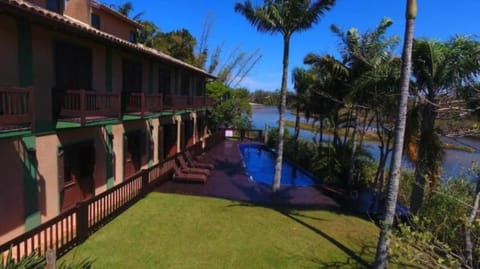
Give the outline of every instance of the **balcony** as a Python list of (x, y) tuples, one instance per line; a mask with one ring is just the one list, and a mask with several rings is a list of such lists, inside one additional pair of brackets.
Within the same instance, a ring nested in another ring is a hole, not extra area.
[(206, 102), (205, 100), (206, 104), (206, 107), (213, 107), (215, 103), (215, 100), (214, 99), (210, 97), (206, 97)]
[(211, 107), (214, 105), (214, 99), (204, 96), (194, 96), (189, 98), (189, 108), (195, 109), (199, 109)]
[(78, 122), (83, 126), (88, 122), (104, 120), (110, 118), (120, 118), (121, 114), (120, 98), (120, 94), (116, 93), (100, 93), (83, 90), (67, 90), (60, 100), (60, 109), (59, 116), (61, 120), (66, 120)]
[(32, 88), (6, 87), (0, 87), (0, 132), (27, 129), (34, 129), (34, 101)]
[(203, 96), (191, 96), (189, 100), (189, 107), (193, 109), (199, 109), (203, 107), (205, 107), (205, 97)]
[(140, 115), (142, 118), (147, 115), (153, 113), (157, 113), (163, 111), (163, 95), (159, 94), (132, 93), (124, 97), (127, 98), (126, 102), (125, 111), (129, 114)]
[(163, 106), (164, 104), (164, 110), (174, 110), (172, 111), (179, 110), (184, 110), (188, 108), (188, 96), (182, 96), (166, 95), (164, 101)]

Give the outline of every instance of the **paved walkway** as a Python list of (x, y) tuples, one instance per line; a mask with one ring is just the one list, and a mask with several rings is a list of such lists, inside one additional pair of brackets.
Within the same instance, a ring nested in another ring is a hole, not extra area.
[(223, 141), (207, 153), (205, 157), (211, 161), (216, 167), (209, 176), (207, 183), (202, 184), (168, 181), (159, 186), (156, 190), (160, 192), (215, 197), (260, 204), (277, 205), (308, 206), (337, 209), (341, 206), (330, 197), (324, 194), (321, 189), (314, 187), (282, 187), (278, 194), (272, 196), (271, 186), (250, 181), (242, 164), (242, 157), (236, 141)]

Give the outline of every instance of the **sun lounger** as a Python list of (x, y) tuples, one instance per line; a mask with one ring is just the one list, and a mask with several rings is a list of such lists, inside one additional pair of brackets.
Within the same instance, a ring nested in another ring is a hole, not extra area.
[(197, 161), (193, 158), (192, 154), (188, 151), (186, 151), (185, 154), (186, 160), (191, 167), (194, 167), (207, 169), (212, 170), (214, 169), (214, 165), (209, 163)]
[(180, 181), (198, 182), (205, 183), (207, 180), (207, 176), (203, 174), (195, 173), (190, 173), (182, 172), (180, 168), (178, 167), (176, 163), (173, 166), (174, 172), (173, 176), (173, 180)]
[(177, 158), (177, 160), (180, 166), (181, 171), (185, 173), (194, 173), (203, 174), (206, 176), (208, 176), (210, 174), (210, 170), (201, 168), (197, 168), (189, 167), (182, 155), (178, 155)]

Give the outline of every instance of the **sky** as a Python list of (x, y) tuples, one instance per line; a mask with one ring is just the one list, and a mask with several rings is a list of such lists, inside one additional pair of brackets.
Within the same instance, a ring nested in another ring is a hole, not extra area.
[[(236, 0), (131, 0), (134, 7), (133, 15), (143, 11), (143, 19), (155, 22), (163, 32), (186, 28), (198, 39), (200, 38), (204, 21), (210, 15), (213, 19), (212, 31), (208, 41), (208, 47), (213, 51), (219, 45), (223, 44), (224, 58), (228, 57), (228, 52), (240, 46), (244, 52), (253, 52), (258, 48), (262, 57), (240, 85), (252, 91), (259, 89), (272, 91), (280, 88), (282, 66), (283, 44), (281, 34), (273, 35), (257, 32), (256, 28), (250, 25), (243, 16), (233, 11)], [(320, 19), (319, 23), (315, 25), (309, 30), (293, 35), (290, 46), (289, 87), (292, 86), (290, 72), (294, 67), (302, 67), (304, 58), (308, 53), (327, 54), (337, 54), (339, 39), (330, 32), (330, 25), (335, 24), (346, 30), (356, 27), (361, 33), (375, 28), (384, 17), (390, 18), (395, 22), (388, 31), (388, 35), (397, 35), (403, 40), (405, 17), (406, 0), (337, 0), (335, 6)], [(415, 23), (415, 37), (422, 37), (446, 40), (458, 34), (480, 36), (480, 0), (418, 0), (418, 16)], [(100, 0), (106, 4), (121, 4), (126, 0)], [(262, 4), (264, 0), (252, 0), (253, 3)], [(401, 42), (397, 51), (401, 53)]]

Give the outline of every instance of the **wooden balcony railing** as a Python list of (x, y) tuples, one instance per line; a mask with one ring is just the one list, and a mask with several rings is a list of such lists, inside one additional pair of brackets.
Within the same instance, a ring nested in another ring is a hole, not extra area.
[(180, 110), (187, 109), (189, 105), (188, 98), (190, 97), (186, 96), (180, 96), (170, 95), (166, 95), (164, 99), (164, 109), (167, 110)]
[(6, 130), (22, 128), (34, 128), (34, 101), (32, 88), (4, 87), (0, 87), (0, 130)]
[(82, 126), (87, 122), (103, 118), (114, 117), (121, 117), (120, 94), (116, 93), (100, 93), (83, 90), (67, 90), (64, 96), (63, 95), (60, 111), (60, 117), (64, 118), (77, 119), (79, 120)]
[(215, 100), (214, 99), (210, 97), (206, 97), (206, 105), (207, 107), (211, 107), (215, 104)]
[(194, 96), (190, 98), (190, 104), (191, 108), (196, 109), (198, 109), (206, 106), (206, 97), (204, 96)]
[(141, 117), (143, 117), (149, 113), (161, 112), (163, 109), (163, 96), (160, 94), (156, 94), (134, 93), (129, 94), (131, 95), (126, 96), (127, 100), (126, 105), (126, 113), (140, 113)]

